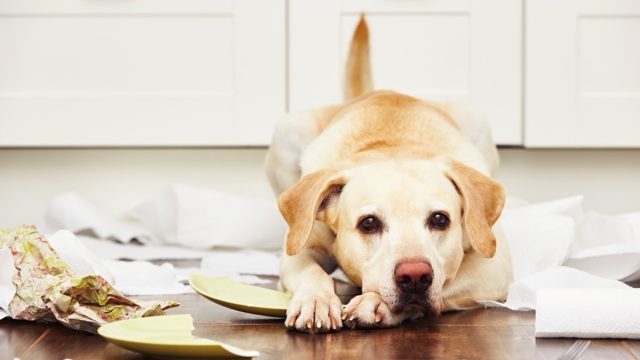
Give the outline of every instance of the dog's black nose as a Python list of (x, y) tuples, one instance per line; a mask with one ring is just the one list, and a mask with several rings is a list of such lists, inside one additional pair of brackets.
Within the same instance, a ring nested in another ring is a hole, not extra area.
[(396, 265), (394, 276), (397, 287), (403, 292), (408, 293), (421, 293), (427, 290), (431, 284), (433, 279), (433, 271), (431, 265), (425, 261), (404, 261)]

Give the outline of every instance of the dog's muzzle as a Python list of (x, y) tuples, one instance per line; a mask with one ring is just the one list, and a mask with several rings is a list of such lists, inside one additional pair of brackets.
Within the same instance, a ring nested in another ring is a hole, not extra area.
[(433, 270), (429, 262), (422, 260), (406, 260), (397, 264), (394, 271), (394, 279), (399, 295), (398, 311), (402, 311), (414, 309), (418, 310), (428, 308), (430, 303), (427, 295), (427, 291), (433, 282)]

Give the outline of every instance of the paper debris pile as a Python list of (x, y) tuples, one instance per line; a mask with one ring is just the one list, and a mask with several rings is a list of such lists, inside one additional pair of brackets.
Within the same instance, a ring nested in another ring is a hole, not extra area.
[(0, 318), (8, 315), (14, 319), (47, 322), (59, 322), (70, 328), (95, 333), (99, 326), (112, 321), (149, 316), (162, 315), (163, 310), (179, 305), (175, 302), (147, 301), (135, 301), (126, 297), (116, 290), (102, 277), (98, 275), (77, 276), (52, 248), (45, 238), (32, 226), (22, 226), (16, 229), (0, 229)]
[(541, 203), (506, 207), (499, 221), (508, 241), (512, 260), (514, 281), (510, 286), (506, 302), (480, 301), (487, 306), (495, 306), (524, 311), (537, 310), (537, 294), (542, 289), (580, 289), (593, 288), (603, 290), (631, 289), (625, 282), (632, 282), (640, 279), (640, 212), (612, 216), (590, 212), (583, 214), (583, 197), (577, 196)]
[[(216, 247), (221, 247), (269, 250), (280, 249), (286, 232), (286, 224), (282, 218), (275, 203), (243, 196), (230, 194), (199, 187), (184, 185), (174, 185), (165, 189), (155, 196), (137, 206), (123, 218), (115, 217), (99, 208), (77, 193), (68, 192), (55, 197), (48, 206), (46, 214), (46, 233), (62, 229), (93, 236), (97, 238), (115, 240), (122, 243), (128, 243), (134, 240), (144, 244), (180, 246), (196, 249), (210, 249)], [(251, 219), (250, 226), (247, 226), (247, 219)]]

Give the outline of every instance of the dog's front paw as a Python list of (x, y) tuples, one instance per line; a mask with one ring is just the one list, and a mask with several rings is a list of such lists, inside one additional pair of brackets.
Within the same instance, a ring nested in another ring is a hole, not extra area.
[(392, 313), (386, 303), (378, 293), (374, 292), (366, 292), (364, 294), (354, 297), (344, 309), (342, 314), (342, 318), (345, 326), (352, 329), (357, 328), (381, 328), (394, 326), (402, 322), (403, 317)]
[(287, 309), (287, 317), (285, 321), (285, 326), (289, 329), (294, 329), (300, 331), (314, 333), (322, 333), (340, 330), (342, 327), (341, 315), (342, 311), (342, 304), (339, 298), (332, 292), (322, 292), (298, 291), (294, 295)]

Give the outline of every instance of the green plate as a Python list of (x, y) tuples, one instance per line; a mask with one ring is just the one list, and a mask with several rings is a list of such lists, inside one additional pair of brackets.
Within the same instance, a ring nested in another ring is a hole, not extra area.
[(194, 329), (192, 316), (188, 314), (176, 315), (155, 316), (118, 321), (104, 325), (98, 329), (98, 333), (109, 341), (126, 349), (150, 355), (166, 357), (189, 358), (227, 358), (231, 357), (242, 358), (258, 357), (260, 352), (240, 349), (230, 345), (207, 339), (195, 337), (191, 334)]
[(213, 277), (209, 276), (192, 274), (189, 279), (190, 286), (198, 293), (214, 302), (226, 307), (240, 311), (255, 314), (274, 317), (286, 318), (286, 312), (290, 299), (290, 294), (278, 291), (240, 283), (227, 277)]

